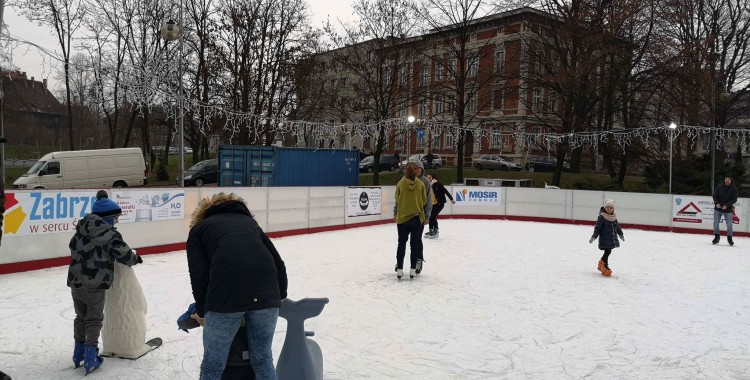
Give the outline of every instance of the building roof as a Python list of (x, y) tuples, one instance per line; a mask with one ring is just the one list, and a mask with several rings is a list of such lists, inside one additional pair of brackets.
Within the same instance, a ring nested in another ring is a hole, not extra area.
[(0, 83), (2, 86), (3, 106), (4, 110), (11, 111), (63, 115), (66, 113), (63, 106), (59, 100), (57, 100), (47, 87), (47, 80), (36, 81), (34, 77), (28, 78), (26, 72), (14, 71), (4, 71), (0, 73)]

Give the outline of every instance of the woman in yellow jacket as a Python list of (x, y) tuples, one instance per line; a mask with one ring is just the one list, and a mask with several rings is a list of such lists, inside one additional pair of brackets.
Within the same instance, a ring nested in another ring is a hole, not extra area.
[(403, 275), (403, 265), (405, 253), (406, 242), (410, 240), (410, 278), (414, 278), (416, 274), (416, 264), (419, 257), (418, 244), (420, 241), (421, 227), (425, 221), (424, 206), (426, 202), (427, 193), (424, 183), (418, 178), (416, 178), (417, 166), (413, 162), (409, 162), (406, 166), (404, 171), (405, 175), (396, 185), (394, 213), (394, 218), (397, 224), (398, 236), (397, 259), (396, 270), (399, 280)]

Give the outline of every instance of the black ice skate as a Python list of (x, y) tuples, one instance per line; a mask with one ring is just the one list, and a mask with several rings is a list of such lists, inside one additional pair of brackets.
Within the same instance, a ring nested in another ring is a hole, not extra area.
[(733, 246), (734, 242), (733, 244), (733, 240), (732, 236), (727, 236), (727, 240), (730, 246)]

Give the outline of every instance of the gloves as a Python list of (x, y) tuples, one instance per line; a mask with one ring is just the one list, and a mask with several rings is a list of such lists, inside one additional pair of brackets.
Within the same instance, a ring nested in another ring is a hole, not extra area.
[(136, 258), (136, 263), (139, 264), (143, 263), (142, 257), (137, 255)]
[(625, 241), (624, 235), (620, 235), (619, 238), (623, 241)]
[(597, 238), (591, 237), (589, 241), (589, 243), (593, 243), (596, 239)]

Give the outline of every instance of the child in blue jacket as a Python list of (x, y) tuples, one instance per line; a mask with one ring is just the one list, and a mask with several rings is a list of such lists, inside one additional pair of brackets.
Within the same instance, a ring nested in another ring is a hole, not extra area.
[(623, 232), (619, 225), (614, 209), (615, 204), (615, 200), (606, 200), (600, 210), (596, 225), (592, 236), (588, 242), (591, 243), (598, 238), (598, 245), (599, 249), (604, 251), (603, 255), (599, 261), (598, 265), (598, 269), (605, 277), (611, 277), (612, 271), (608, 264), (608, 259), (613, 249), (620, 246), (618, 238), (624, 240)]

